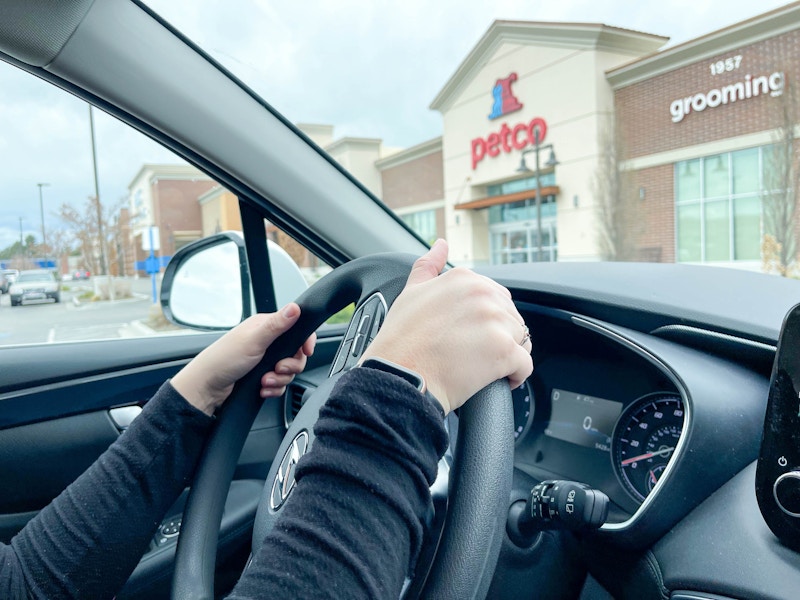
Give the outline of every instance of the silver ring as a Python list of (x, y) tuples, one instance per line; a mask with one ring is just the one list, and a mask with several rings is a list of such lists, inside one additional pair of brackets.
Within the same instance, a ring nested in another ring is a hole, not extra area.
[(520, 341), (520, 345), (524, 347), (525, 343), (531, 339), (530, 332), (528, 326), (523, 324), (523, 335), (524, 333), (522, 340)]

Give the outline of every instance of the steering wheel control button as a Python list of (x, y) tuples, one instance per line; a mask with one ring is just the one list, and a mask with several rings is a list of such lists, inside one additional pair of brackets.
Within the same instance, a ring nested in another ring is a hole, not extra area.
[(177, 537), (180, 532), (182, 520), (181, 515), (162, 522), (155, 536), (155, 541), (158, 546), (162, 546)]
[(361, 318), (353, 343), (351, 355), (355, 358), (359, 358), (363, 352), (366, 346), (372, 318), (370, 314), (364, 314)]
[(371, 296), (355, 310), (331, 368), (329, 377), (346, 370), (355, 365), (368, 345), (372, 342), (380, 327), (387, 312), (385, 300), (380, 293), (376, 292)]
[(780, 456), (777, 461), (778, 465), (781, 467), (786, 467), (788, 463), (788, 461), (785, 456)]
[(795, 518), (800, 517), (800, 472), (796, 471), (790, 471), (777, 478), (773, 487), (773, 494), (776, 502), (781, 510), (788, 515)]

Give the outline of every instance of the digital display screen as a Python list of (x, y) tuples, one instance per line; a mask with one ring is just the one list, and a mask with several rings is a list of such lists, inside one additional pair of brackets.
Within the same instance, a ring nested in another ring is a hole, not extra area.
[(622, 410), (622, 403), (553, 388), (551, 395), (551, 419), (545, 430), (545, 435), (581, 446), (606, 452), (610, 452), (612, 432)]

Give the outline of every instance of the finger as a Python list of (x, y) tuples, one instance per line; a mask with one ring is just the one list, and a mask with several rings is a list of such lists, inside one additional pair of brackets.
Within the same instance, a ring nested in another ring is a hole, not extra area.
[(525, 380), (530, 377), (533, 371), (533, 361), (529, 351), (521, 346), (517, 346), (517, 350), (514, 351), (511, 364), (511, 370), (507, 376), (511, 389), (515, 389), (523, 384)]
[(312, 333), (307, 340), (306, 340), (301, 348), (301, 352), (308, 357), (312, 356), (314, 352), (316, 343), (316, 334)]
[(446, 264), (448, 252), (448, 246), (446, 241), (442, 239), (438, 239), (427, 253), (415, 261), (411, 271), (407, 282), (407, 286), (414, 285), (433, 279), (439, 275), (444, 268)]
[(285, 387), (266, 388), (262, 388), (260, 392), (260, 397), (264, 398), (277, 397), (282, 396), (285, 392), (286, 388)]
[(300, 308), (296, 303), (292, 302), (283, 307), (280, 311), (274, 313), (264, 314), (260, 314), (250, 317), (258, 324), (250, 332), (259, 346), (266, 349), (274, 340), (293, 326), (297, 321), (300, 315)]
[(306, 365), (306, 356), (300, 352), (299, 354), (289, 358), (283, 359), (276, 364), (273, 372), (279, 374), (297, 374), (302, 372)]
[(266, 374), (262, 378), (262, 389), (281, 387), (288, 385), (293, 380), (295, 375), (295, 373), (283, 374), (271, 372)]

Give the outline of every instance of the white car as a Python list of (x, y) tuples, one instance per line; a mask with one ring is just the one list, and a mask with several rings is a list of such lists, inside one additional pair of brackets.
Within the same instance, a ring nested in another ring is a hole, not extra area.
[(38, 270), (22, 271), (11, 286), (9, 290), (11, 306), (20, 306), (24, 301), (33, 300), (41, 300), (52, 299), (56, 303), (60, 302), (60, 283), (51, 270)]

